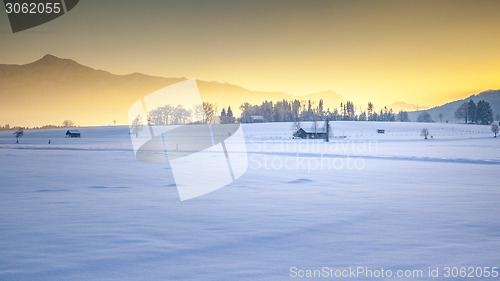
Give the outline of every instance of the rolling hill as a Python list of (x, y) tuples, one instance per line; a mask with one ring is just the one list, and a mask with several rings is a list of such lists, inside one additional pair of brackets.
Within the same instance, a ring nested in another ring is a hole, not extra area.
[(441, 122), (439, 115), (442, 112), (443, 116), (442, 122), (450, 121), (448, 122), (462, 121), (456, 119), (454, 114), (457, 109), (465, 102), (472, 100), (477, 104), (478, 101), (483, 100), (487, 101), (490, 105), (493, 112), (493, 116), (495, 120), (499, 120), (500, 108), (500, 90), (488, 90), (461, 100), (454, 101), (449, 103), (426, 110), (424, 110), (409, 112), (409, 116), (412, 121), (417, 121), (418, 115), (425, 111), (429, 113), (432, 117), (435, 122)]

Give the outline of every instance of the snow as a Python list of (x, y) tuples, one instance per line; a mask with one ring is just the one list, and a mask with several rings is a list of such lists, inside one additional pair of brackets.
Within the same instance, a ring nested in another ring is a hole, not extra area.
[[(335, 136), (346, 135), (346, 139), (334, 138), (329, 142), (291, 139), (291, 123), (243, 124), (249, 159), (249, 169), (242, 177), (225, 187), (201, 197), (181, 202), (169, 166), (161, 164), (143, 163), (135, 159), (127, 126), (78, 128), (82, 135), (80, 139), (65, 138), (66, 129), (27, 131), (17, 145), (11, 130), (0, 134), (0, 280), (290, 280), (290, 268), (309, 269), (363, 267), (391, 269), (422, 269), (427, 274), (428, 267), (461, 266), (499, 266), (500, 230), (500, 191), (498, 187), (498, 174), (500, 162), (500, 139), (494, 139), (489, 126), (433, 123), (330, 122)], [(428, 128), (434, 139), (424, 140), (420, 135), (421, 128)], [(386, 134), (377, 134), (376, 129), (386, 129)], [(382, 281), (396, 278), (375, 278)], [(430, 280), (425, 278), (400, 280)]]

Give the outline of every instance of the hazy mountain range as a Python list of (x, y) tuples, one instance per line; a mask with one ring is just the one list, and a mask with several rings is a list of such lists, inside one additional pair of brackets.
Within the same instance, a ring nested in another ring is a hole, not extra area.
[[(37, 61), (22, 65), (12, 65), (0, 64), (0, 124), (23, 125), (37, 125), (54, 124), (59, 125), (64, 119), (70, 119), (79, 125), (105, 125), (112, 124), (114, 119), (119, 124), (126, 124), (128, 108), (138, 99), (160, 88), (185, 80), (187, 78), (164, 78), (135, 73), (127, 75), (118, 75), (84, 66), (70, 59), (62, 59), (51, 55), (47, 55)], [(346, 101), (342, 95), (330, 90), (302, 96), (296, 96), (281, 92), (275, 92), (253, 91), (236, 85), (211, 81), (196, 80), (203, 100), (218, 104), (220, 110), (224, 106), (231, 106), (236, 113), (240, 105), (246, 102), (253, 104), (259, 104), (265, 100), (295, 99), (316, 101), (323, 99), (325, 103), (325, 107), (338, 108), (340, 103)], [(446, 120), (454, 120), (453, 115), (450, 111), (459, 106), (454, 103), (450, 103), (439, 107), (428, 110), (436, 121), (440, 111), (446, 112)], [(490, 99), (496, 113), (500, 113), (499, 91), (484, 93), (485, 99)], [(388, 106), (396, 112), (400, 110), (412, 111), (423, 108), (401, 102), (397, 102)], [(482, 98), (482, 94), (471, 98), (475, 100)]]
[[(19, 125), (36, 123), (37, 125), (52, 124), (60, 124), (65, 119), (70, 119), (81, 125), (88, 124), (99, 124), (103, 125), (112, 124), (113, 120), (117, 120), (118, 124), (127, 124), (127, 117), (128, 109), (136, 100), (160, 88), (185, 80), (187, 78), (167, 78), (151, 76), (135, 73), (127, 75), (118, 75), (84, 66), (70, 59), (62, 59), (51, 55), (47, 55), (39, 60), (32, 63), (21, 65), (10, 65), (0, 64), (0, 96), (2, 101), (0, 105), (0, 124), (10, 123)], [(221, 110), (223, 106), (230, 106), (237, 113), (239, 106), (245, 102), (253, 104), (260, 103), (264, 100), (299, 99), (315, 99), (323, 98), (328, 106), (336, 106), (345, 101), (342, 96), (332, 91), (327, 91), (299, 97), (293, 96), (283, 92), (252, 91), (233, 84), (197, 80), (198, 87), (204, 101), (217, 103)]]

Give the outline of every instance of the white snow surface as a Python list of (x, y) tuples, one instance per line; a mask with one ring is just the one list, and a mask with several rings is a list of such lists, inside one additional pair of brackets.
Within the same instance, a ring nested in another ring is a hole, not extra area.
[[(181, 202), (168, 164), (145, 164), (135, 159), (127, 126), (78, 128), (82, 138), (65, 138), (66, 129), (42, 130), (26, 130), (17, 145), (12, 131), (0, 131), (0, 280), (278, 280), (309, 279), (291, 277), (290, 268), (307, 269), (363, 267), (394, 270), (421, 269), (426, 273), (429, 267), (460, 266), (500, 266), (500, 190), (499, 186), (500, 138), (494, 138), (489, 126), (434, 123), (330, 122), (334, 135), (330, 142), (292, 139), (292, 123), (243, 124), (250, 168), (243, 176), (231, 184), (207, 195)], [(420, 135), (421, 128), (428, 128), (433, 138), (425, 141)], [(425, 278), (373, 278), (373, 280), (432, 280)], [(385, 129), (386, 134), (377, 134), (376, 129)], [(367, 280), (371, 278), (350, 278), (354, 280)]]

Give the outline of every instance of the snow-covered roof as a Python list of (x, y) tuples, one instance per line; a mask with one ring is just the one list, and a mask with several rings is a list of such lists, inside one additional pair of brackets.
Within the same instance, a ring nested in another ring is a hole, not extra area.
[(310, 128), (300, 128), (299, 130), (301, 129), (305, 131), (307, 133), (312, 134), (316, 133), (317, 134), (322, 133), (326, 133), (324, 129), (323, 128), (319, 128), (315, 131), (314, 129)]

